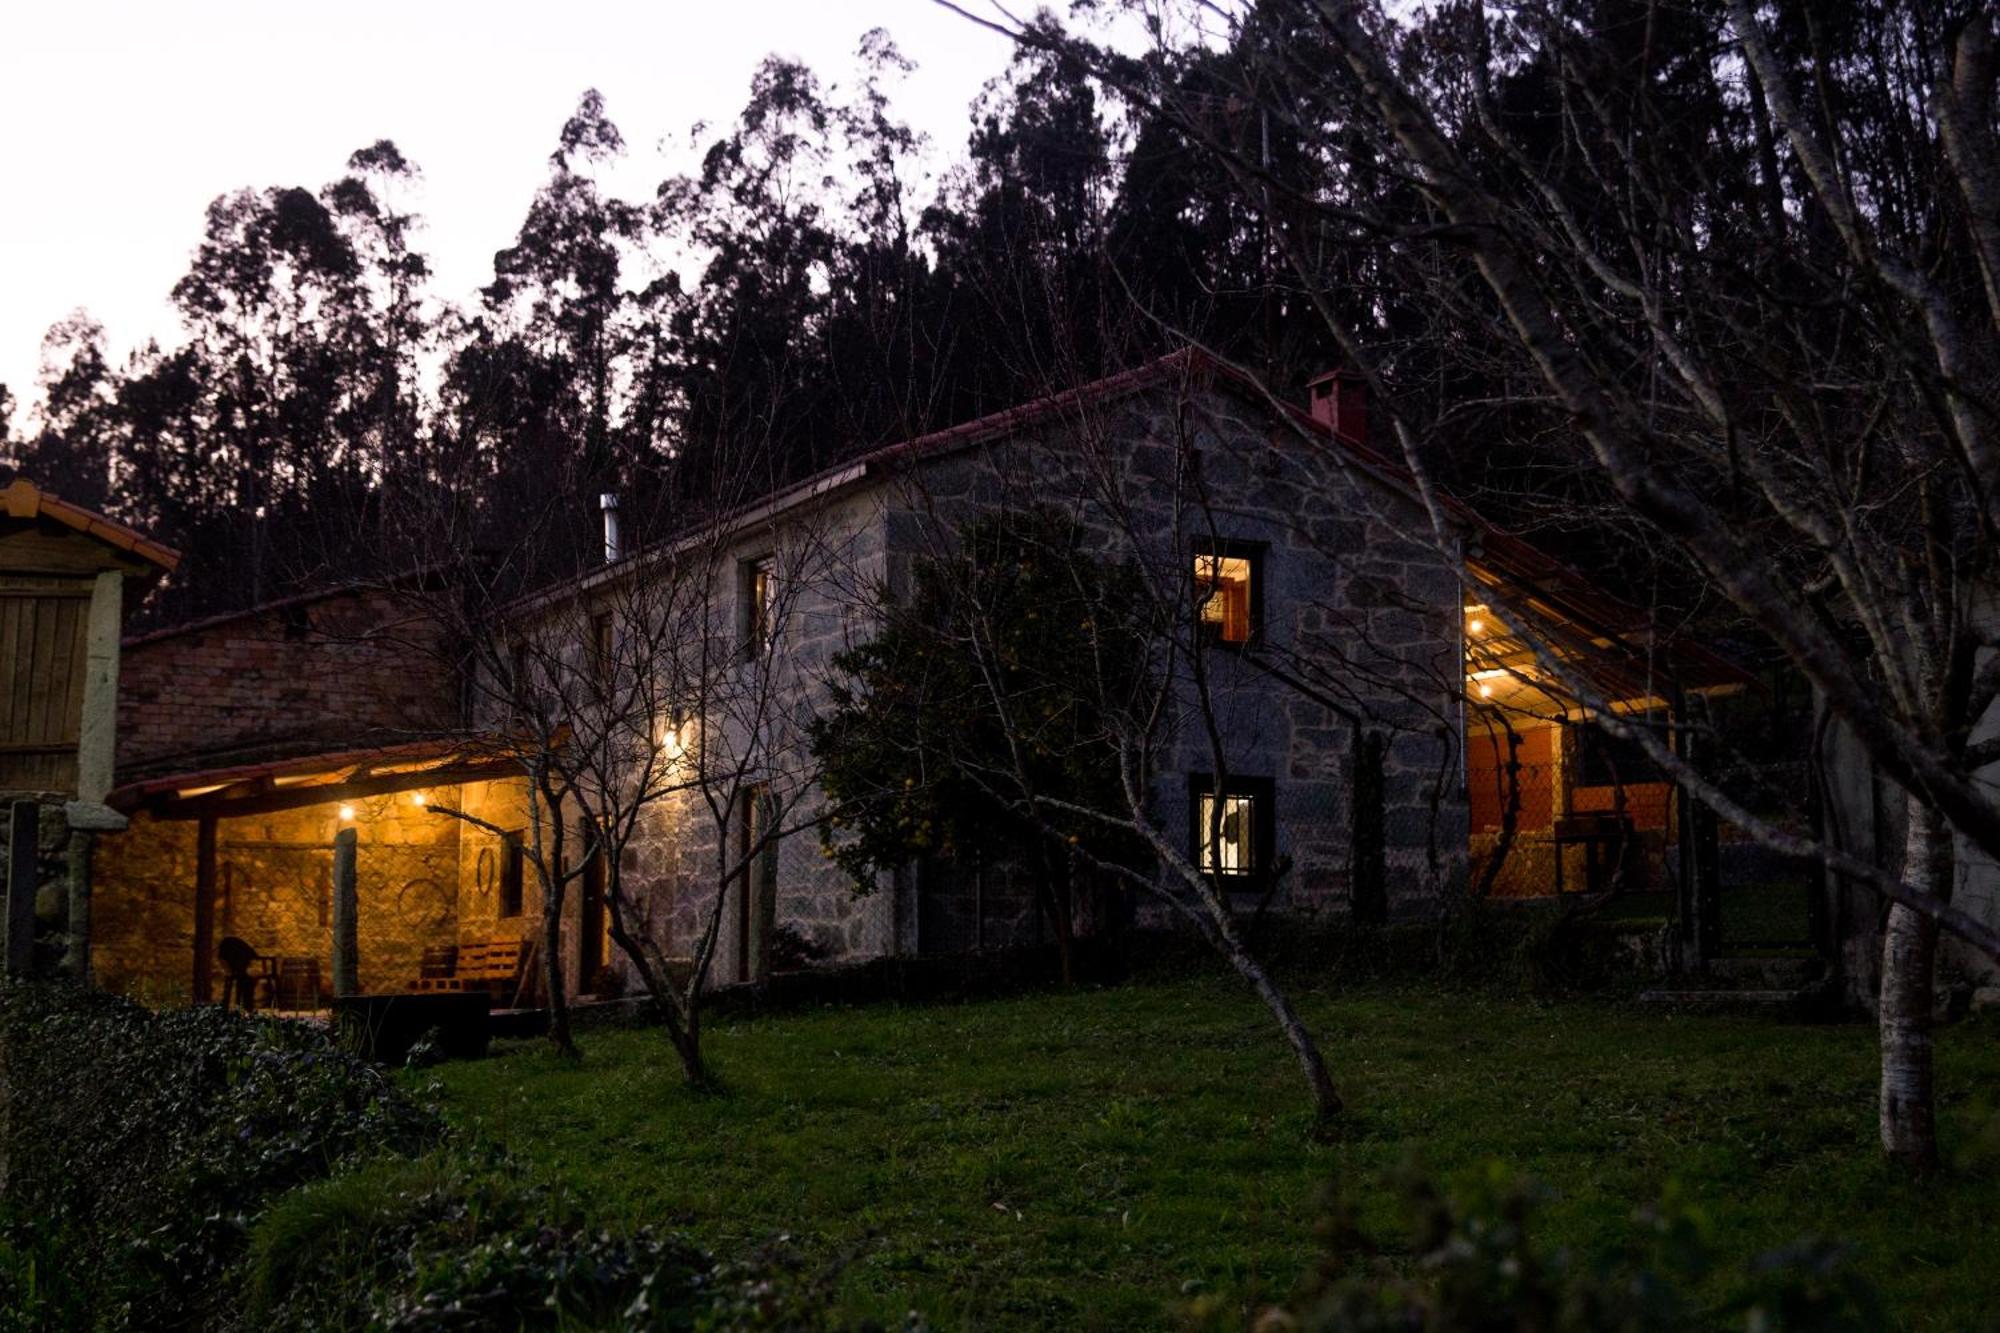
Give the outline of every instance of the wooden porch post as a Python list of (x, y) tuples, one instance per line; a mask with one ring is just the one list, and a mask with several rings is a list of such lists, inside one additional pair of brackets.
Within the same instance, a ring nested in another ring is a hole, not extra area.
[(332, 980), (335, 997), (359, 995), (358, 970), (358, 899), (356, 875), (357, 831), (351, 827), (338, 830), (334, 842), (332, 924)]
[[(1701, 975), (1719, 947), (1720, 931), (1716, 845), (1717, 831), (1714, 816), (1683, 784), (1676, 784), (1679, 861), (1676, 912), (1683, 970)], [(1671, 713), (1676, 720), (1675, 738), (1678, 755), (1691, 765), (1698, 756), (1685, 693), (1676, 683), (1670, 694)]]
[(205, 814), (199, 818), (197, 834), (197, 869), (195, 893), (193, 996), (196, 1003), (206, 1004), (213, 1000), (213, 970), (215, 958), (214, 920), (217, 880), (217, 816)]

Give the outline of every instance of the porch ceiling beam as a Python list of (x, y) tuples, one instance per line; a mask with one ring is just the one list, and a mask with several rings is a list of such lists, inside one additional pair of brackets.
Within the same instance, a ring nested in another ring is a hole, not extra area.
[(471, 763), (449, 764), (426, 770), (375, 775), (307, 786), (282, 787), (231, 796), (232, 792), (250, 784), (240, 784), (196, 797), (161, 796), (144, 806), (157, 818), (165, 820), (197, 819), (204, 817), (231, 818), (278, 812), (338, 801), (387, 794), (424, 787), (490, 780), (519, 774), (519, 766), (507, 761), (488, 760)]

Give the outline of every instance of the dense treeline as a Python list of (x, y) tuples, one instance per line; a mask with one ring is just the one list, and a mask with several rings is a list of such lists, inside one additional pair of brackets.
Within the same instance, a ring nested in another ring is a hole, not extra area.
[[(965, 150), (927, 187), (922, 136), (898, 118), (890, 93), (907, 63), (879, 30), (861, 40), (859, 78), (831, 87), (804, 66), (772, 57), (756, 73), (739, 117), (714, 134), (694, 171), (662, 181), (651, 199), (614, 198), (598, 174), (625, 146), (602, 98), (587, 92), (565, 125), (513, 244), (495, 255), (491, 282), (463, 304), (445, 300), (417, 243), (420, 171), (387, 140), (357, 151), (331, 184), (237, 190), (210, 205), (203, 240), (172, 292), (185, 338), (111, 363), (103, 330), (81, 314), (49, 330), (39, 393), (0, 440), (0, 466), (155, 533), (186, 552), (184, 569), (147, 611), (154, 621), (211, 613), (411, 559), (426, 549), (401, 529), (448, 491), (467, 531), (501, 544), (526, 513), (562, 511), (568, 554), (538, 562), (546, 574), (590, 551), (598, 492), (617, 489), (639, 534), (869, 447), (987, 412), (1165, 349), (1184, 328), (1295, 385), (1328, 361), (1327, 341), (1273, 283), (1277, 265), (1225, 179), (1168, 124), (1113, 109), (1084, 74), (1055, 54), (1023, 52), (976, 102)], [(1319, 170), (1282, 142), (1287, 171)]]

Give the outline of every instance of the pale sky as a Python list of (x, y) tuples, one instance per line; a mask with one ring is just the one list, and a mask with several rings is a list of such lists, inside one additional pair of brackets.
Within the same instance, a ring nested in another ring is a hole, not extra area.
[(355, 0), (308, 4), (298, 0), (14, 0), (0, 5), (0, 380), (15, 394), (17, 427), (26, 427), (45, 329), (80, 306), (104, 325), (115, 362), (148, 338), (177, 339), (169, 293), (200, 237), (206, 204), (233, 188), (323, 184), (337, 177), (351, 150), (387, 136), (423, 170), (424, 184), (412, 201), (429, 223), (420, 243), (434, 263), (434, 295), (462, 303), (490, 276), (492, 253), (508, 244), (544, 171), (561, 125), (584, 89), (598, 87), (628, 144), (628, 160), (613, 181), (622, 195), (641, 198), (668, 171), (691, 166), (686, 133), (695, 120), (726, 123), (741, 109), (755, 63), (772, 51), (806, 60), (826, 83), (849, 83), (861, 34), (884, 26), (918, 67), (896, 90), (897, 109), (945, 155), (962, 150), (970, 101), (1010, 57), (1006, 41), (923, 0), (575, 0), (537, 4), (519, 0)]

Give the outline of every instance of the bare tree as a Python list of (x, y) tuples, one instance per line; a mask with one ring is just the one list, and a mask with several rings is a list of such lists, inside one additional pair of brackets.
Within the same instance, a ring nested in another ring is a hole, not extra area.
[[(1342, 791), (1353, 806), (1294, 818), (1294, 846), (1356, 838), (1344, 873), (1357, 901), (1369, 871), (1369, 815), (1360, 808), (1364, 756), (1393, 748), (1398, 764), (1428, 765), (1419, 800), (1397, 814), (1438, 819), (1412, 880), (1428, 883), (1434, 908), (1459, 870), (1458, 827), (1440, 811), (1456, 788), (1455, 702), (1461, 685), (1455, 577), (1443, 560), (1431, 560), (1430, 599), (1404, 608), (1385, 595), (1377, 612), (1299, 591), (1341, 583), (1338, 571), (1375, 576), (1385, 590), (1421, 548), (1384, 541), (1377, 550), (1314, 551), (1305, 528), (1338, 513), (1329, 539), (1355, 543), (1365, 518), (1406, 525), (1414, 506), (1375, 478), (1349, 477), (1301, 440), (1272, 445), (1262, 407), (1217, 391), (1209, 363), (1187, 357), (1156, 378), (1140, 406), (1121, 399), (1101, 410), (1080, 394), (1065, 406), (1046, 441), (1033, 435), (911, 470), (908, 503), (922, 519), (912, 587), (884, 600), (885, 635), (848, 662), (855, 674), (837, 724), (824, 735), (837, 807), (827, 842), (859, 874), (875, 873), (917, 850), (955, 856), (1016, 838), (1016, 860), (1076, 866), (1196, 932), (1244, 979), (1270, 1011), (1298, 1063), (1321, 1125), (1342, 1105), (1315, 1037), (1246, 934), (1247, 896), (1262, 904), (1297, 883), (1295, 906), (1338, 891), (1343, 869), (1320, 863), (1303, 872), (1274, 855), (1272, 799), (1248, 792), (1282, 763), (1297, 793)], [(1266, 548), (1289, 565), (1286, 589), (1266, 606), (1251, 562)], [(1329, 719), (1306, 738), (1270, 721), (1296, 705)], [(1413, 642), (1385, 645), (1375, 631), (1392, 617), (1417, 628)], [(1268, 495), (1318, 492), (1298, 513)]]
[(838, 575), (830, 546), (809, 514), (776, 525), (712, 521), (567, 595), (591, 617), (594, 669), (573, 675), (562, 764), (604, 867), (609, 932), (643, 986), (692, 1086), (713, 1081), (702, 1055), (702, 1013), (732, 909), (737, 911), (740, 982), (764, 977), (776, 928), (774, 887), (767, 874), (782, 842), (817, 819), (816, 767), (807, 742), (815, 686), (811, 663), (788, 650)]
[[(1978, 775), (2000, 752), (1974, 737), (2000, 689), (1994, 625), (1980, 606), (1991, 585), (2000, 423), (1990, 391), (2000, 360), (2000, 153), (1995, 152), (1994, 16), (1983, 7), (1931, 4), (1858, 8), (1839, 25), (1801, 23), (1746, 0), (1713, 11), (1540, 2), (1442, 7), (1413, 28), (1358, 0), (1299, 0), (1296, 4), (1170, 4), (1203, 39), (1138, 61), (1095, 51), (1096, 68), (1126, 93), (1169, 116), (1235, 176), (1244, 204), (1261, 212), (1298, 288), (1381, 398), (1406, 465), (1427, 494), (1441, 544), (1453, 526), (1438, 487), (1438, 420), (1381, 336), (1390, 306), (1406, 298), (1445, 311), (1460, 333), (1439, 355), (1488, 358), (1492, 391), (1563, 427), (1572, 462), (1606, 502), (1711, 584), (1773, 643), (1907, 798), (1905, 865), (1895, 874), (1770, 826), (1652, 735), (1624, 722), (1550, 650), (1542, 666), (1713, 807), (1772, 846), (1811, 857), (1889, 900), (1879, 1001), (1882, 1039), (1881, 1140), (1890, 1156), (1921, 1169), (1935, 1163), (1930, 1028), (1938, 929), (2000, 958), (2000, 933), (1951, 902), (1953, 842), (2000, 854), (2000, 805)], [(1372, 160), (1395, 192), (1307, 191), (1270, 173), (1243, 128), (1245, 105), (1331, 163)], [(1377, 259), (1388, 279), (1372, 291), (1342, 290), (1327, 257), (1359, 251)], [(1175, 74), (1197, 60), (1229, 89), (1235, 108), (1179, 96)], [(1047, 22), (1008, 30), (1025, 42), (1080, 46)]]

